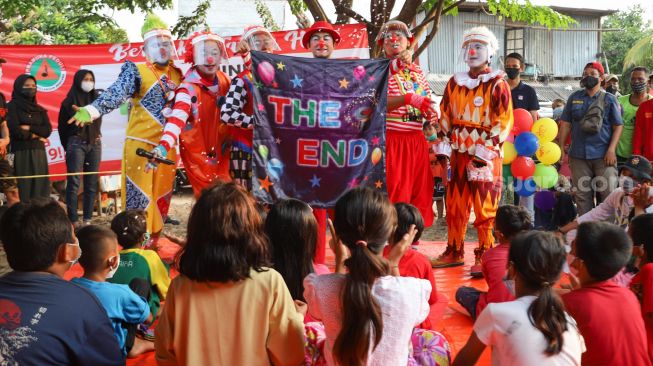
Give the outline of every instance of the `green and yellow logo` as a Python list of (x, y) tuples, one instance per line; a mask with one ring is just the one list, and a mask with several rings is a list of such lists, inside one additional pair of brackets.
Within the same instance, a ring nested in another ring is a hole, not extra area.
[(66, 78), (66, 71), (63, 62), (57, 57), (53, 55), (41, 54), (33, 57), (27, 65), (26, 72), (34, 77), (37, 83), (37, 90), (43, 92), (51, 92), (56, 90), (62, 86)]

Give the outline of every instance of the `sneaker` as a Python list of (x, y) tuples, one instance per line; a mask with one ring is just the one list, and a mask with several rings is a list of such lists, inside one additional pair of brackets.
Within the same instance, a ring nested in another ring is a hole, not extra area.
[(455, 251), (452, 247), (447, 247), (444, 253), (437, 258), (431, 259), (431, 264), (433, 268), (446, 268), (464, 265), (464, 255), (463, 251)]
[(164, 224), (179, 225), (180, 223), (180, 221), (172, 218), (168, 216), (169, 217), (166, 217)]
[(137, 335), (141, 338), (150, 341), (154, 341), (155, 339), (155, 334), (154, 329), (143, 323), (142, 323), (137, 326)]
[(476, 278), (483, 278), (484, 276), (482, 272), (481, 258), (485, 250), (480, 248), (476, 248), (474, 251), (475, 255), (475, 263), (470, 269), (470, 273), (471, 277)]

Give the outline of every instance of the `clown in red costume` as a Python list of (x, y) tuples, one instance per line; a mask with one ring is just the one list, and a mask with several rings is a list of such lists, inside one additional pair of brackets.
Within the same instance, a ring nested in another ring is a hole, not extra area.
[(464, 240), (472, 206), (476, 217), (474, 224), (478, 233), (479, 246), (475, 251), (475, 264), (472, 268), (472, 275), (482, 276), (480, 261), (482, 254), (494, 245), (493, 227), (501, 193), (502, 179), (502, 146), (513, 126), (513, 118), (510, 88), (503, 78), (504, 74), (501, 70), (492, 71), (489, 66), (493, 56), (498, 50), (498, 40), (486, 27), (476, 27), (465, 32), (462, 47), (462, 57), (470, 69), (466, 72), (455, 73), (447, 84), (441, 104), (441, 136), (444, 142), (451, 144), (451, 178), (447, 188), (446, 201), (448, 236), (448, 243), (446, 251), (431, 263), (436, 267), (449, 267), (463, 264), (464, 248)]
[(414, 38), (405, 23), (394, 20), (385, 23), (376, 40), (378, 44), (382, 44), (386, 57), (392, 60), (388, 85), (388, 112), (386, 120), (386, 176), (388, 196), (391, 201), (409, 203), (417, 207), (423, 217), (425, 227), (431, 226), (434, 218), (432, 207), (433, 177), (430, 168), (428, 151), (429, 147), (422, 130), (424, 123), (433, 124), (437, 123), (437, 114), (432, 103), (431, 91), (420, 67), (412, 62), (413, 52), (408, 48)]
[[(157, 156), (165, 157), (179, 139), (181, 157), (188, 177), (197, 198), (202, 190), (218, 179), (229, 180), (229, 127), (222, 123), (218, 103), (226, 94), (231, 81), (226, 74), (219, 70), (219, 65), (227, 63), (227, 54), (223, 39), (210, 31), (194, 33), (189, 40), (191, 47), (186, 54), (186, 61), (193, 64), (186, 74), (180, 86), (176, 89), (173, 107), (163, 112), (167, 120), (160, 142), (151, 152)], [(149, 161), (146, 170), (156, 168), (156, 162)]]
[(268, 30), (261, 26), (251, 26), (246, 28), (240, 40), (237, 52), (242, 55), (245, 66), (244, 70), (235, 77), (232, 81), (224, 103), (221, 108), (221, 120), (229, 126), (231, 138), (231, 147), (229, 172), (232, 179), (250, 191), (252, 187), (252, 157), (253, 135), (253, 104), (251, 61), (250, 50), (270, 53), (280, 49), (274, 38)]

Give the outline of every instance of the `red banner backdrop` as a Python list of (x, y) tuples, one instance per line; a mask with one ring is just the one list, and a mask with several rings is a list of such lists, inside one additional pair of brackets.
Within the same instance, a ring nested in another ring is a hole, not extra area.
[[(71, 86), (75, 72), (82, 68), (92, 70), (96, 76), (96, 89), (106, 89), (116, 78), (124, 61), (145, 62), (142, 50), (142, 42), (122, 44), (68, 45), (62, 46), (0, 46), (0, 56), (8, 62), (2, 65), (2, 79), (0, 85), (0, 91), (10, 101), (14, 81), (17, 76), (26, 73), (33, 75), (37, 80), (37, 101), (47, 109), (54, 130), (46, 145), (47, 154), (51, 174), (64, 173), (66, 169), (65, 164), (65, 153), (56, 130), (60, 105)], [(103, 117), (102, 133), (103, 137), (103, 149), (101, 171), (113, 171), (120, 170), (125, 132), (129, 111), (129, 104), (127, 103), (120, 108)], [(368, 41), (365, 25), (357, 24), (336, 26), (341, 35), (341, 42), (333, 55), (334, 58), (369, 58)], [(281, 49), (280, 54), (310, 57), (310, 53), (302, 47), (300, 42), (305, 30), (291, 30), (272, 33)], [(240, 36), (232, 36), (225, 39), (230, 58), (228, 67), (222, 70), (232, 77), (242, 70), (242, 59), (234, 53)], [(186, 45), (186, 41), (177, 41), (177, 52), (183, 60)], [(179, 62), (178, 65), (185, 71), (190, 65)]]

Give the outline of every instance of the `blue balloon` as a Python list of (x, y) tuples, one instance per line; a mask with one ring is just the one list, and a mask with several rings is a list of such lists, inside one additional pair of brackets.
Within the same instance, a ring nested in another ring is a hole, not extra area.
[(536, 135), (531, 132), (522, 132), (515, 138), (514, 145), (517, 152), (519, 156), (523, 156), (530, 157), (535, 154), (539, 147), (539, 140)]
[(537, 187), (533, 179), (531, 178), (524, 180), (516, 179), (515, 177), (514, 183), (515, 191), (519, 196), (523, 197), (527, 197), (532, 195), (536, 193)]

